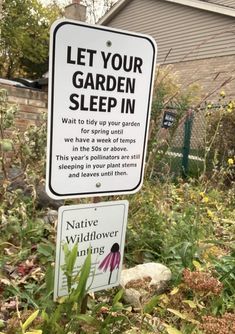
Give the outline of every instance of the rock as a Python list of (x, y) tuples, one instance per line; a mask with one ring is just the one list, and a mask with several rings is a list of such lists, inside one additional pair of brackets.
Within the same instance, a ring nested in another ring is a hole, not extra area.
[(54, 225), (58, 218), (58, 212), (55, 210), (48, 210), (47, 214), (45, 215), (43, 219), (45, 222), (46, 223), (53, 225)]
[[(24, 195), (30, 197), (32, 192), (32, 186), (28, 185), (24, 177), (24, 173), (22, 172), (18, 169), (12, 169), (9, 174), (10, 178), (14, 179), (13, 180), (8, 187), (9, 192), (10, 191), (21, 190)], [(51, 208), (56, 210), (65, 203), (63, 200), (55, 200), (50, 198), (47, 194), (45, 190), (45, 185), (43, 184), (39, 184), (36, 188), (37, 199), (37, 203), (36, 204), (38, 209)], [(1, 176), (0, 179), (1, 181)]]
[(163, 293), (167, 286), (171, 278), (171, 271), (165, 266), (159, 263), (146, 263), (144, 264), (138, 265), (132, 268), (122, 270), (121, 275), (120, 284), (124, 290), (124, 295), (123, 297), (125, 302), (132, 305), (133, 307), (137, 308), (139, 307), (154, 295)]
[(36, 190), (37, 192), (37, 203), (38, 208), (45, 208), (49, 207), (56, 210), (57, 209), (64, 204), (64, 201), (60, 200), (55, 200), (50, 198), (47, 194), (45, 190), (45, 189), (44, 185), (39, 185)]
[(141, 292), (133, 288), (128, 288), (130, 289), (125, 289), (123, 297), (125, 302), (128, 304), (132, 305), (133, 307), (138, 309), (141, 308)]

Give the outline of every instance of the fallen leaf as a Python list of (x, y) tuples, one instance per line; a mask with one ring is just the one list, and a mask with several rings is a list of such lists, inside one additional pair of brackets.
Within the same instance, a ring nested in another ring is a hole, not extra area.
[(35, 267), (34, 260), (26, 260), (26, 261), (18, 265), (17, 271), (19, 275), (24, 276), (25, 276)]
[(10, 286), (11, 284), (10, 280), (6, 278), (0, 278), (0, 283), (2, 283), (4, 285)]
[(16, 302), (15, 300), (11, 300), (11, 301), (3, 303), (1, 306), (1, 309), (0, 310), (3, 312), (7, 310), (15, 310), (16, 308)]
[(175, 328), (172, 327), (168, 325), (165, 325), (166, 329), (168, 334), (183, 334), (183, 333)]

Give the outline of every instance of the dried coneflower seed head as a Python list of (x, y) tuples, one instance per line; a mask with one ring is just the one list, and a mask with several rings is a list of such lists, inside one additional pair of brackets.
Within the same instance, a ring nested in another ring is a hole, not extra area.
[(114, 253), (118, 252), (119, 250), (119, 244), (118, 243), (114, 243), (111, 248), (111, 252)]
[(233, 313), (225, 313), (223, 316), (219, 317), (210, 316), (206, 316), (202, 317), (202, 324), (200, 325), (200, 329), (202, 329), (205, 334), (235, 334), (235, 314)]
[(223, 284), (216, 278), (215, 278), (208, 272), (204, 272), (196, 271), (192, 272), (188, 269), (184, 269), (183, 274), (183, 279), (187, 286), (196, 292), (205, 293), (205, 294), (210, 292), (216, 295), (220, 294), (223, 288)]

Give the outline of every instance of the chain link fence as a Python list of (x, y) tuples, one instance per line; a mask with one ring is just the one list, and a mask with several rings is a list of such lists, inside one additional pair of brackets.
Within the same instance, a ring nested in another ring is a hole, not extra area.
[(205, 120), (205, 113), (203, 109), (197, 112), (190, 110), (177, 122), (177, 114), (171, 110), (165, 110), (162, 120), (161, 128), (159, 130), (157, 134), (157, 142), (160, 143), (156, 153), (158, 156), (150, 177), (166, 177), (166, 175), (176, 177), (198, 177), (203, 173), (205, 166), (205, 133), (206, 129)]

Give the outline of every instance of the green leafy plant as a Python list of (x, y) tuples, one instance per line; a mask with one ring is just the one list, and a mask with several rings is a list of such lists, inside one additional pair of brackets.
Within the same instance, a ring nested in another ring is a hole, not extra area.
[[(63, 247), (63, 249), (65, 256), (65, 263), (62, 268), (67, 280), (68, 296), (62, 297), (58, 304), (54, 304), (57, 306), (52, 310), (47, 308), (42, 314), (44, 320), (44, 324), (43, 328), (46, 333), (68, 333), (73, 330), (79, 327), (78, 315), (82, 312), (82, 304), (87, 293), (87, 281), (90, 273), (91, 263), (91, 252), (89, 251), (86, 259), (80, 271), (75, 275), (73, 274), (75, 262), (76, 262), (78, 245), (76, 243), (70, 251), (66, 243)], [(68, 318), (65, 316), (69, 314)]]
[[(42, 312), (42, 316), (44, 320), (43, 328), (43, 332), (56, 334), (63, 333), (85, 333), (89, 328), (89, 332), (97, 331), (100, 333), (109, 333), (111, 328), (119, 322), (121, 324), (127, 321), (127, 316), (117, 313), (124, 309), (122, 304), (119, 302), (122, 296), (123, 292), (121, 289), (114, 297), (111, 306), (104, 303), (95, 306), (90, 310), (87, 309), (87, 292), (89, 288), (87, 285), (87, 281), (90, 274), (91, 262), (91, 252), (89, 251), (86, 259), (79, 273), (74, 276), (74, 268), (77, 256), (78, 245), (76, 243), (70, 251), (66, 243), (63, 247), (65, 258), (65, 263), (62, 268), (66, 277), (67, 283), (68, 295), (59, 299), (57, 304), (52, 309), (47, 309)], [(100, 315), (104, 314), (104, 318)]]
[(42, 330), (34, 329), (27, 331), (27, 330), (31, 325), (31, 324), (37, 317), (39, 313), (39, 310), (37, 310), (31, 314), (26, 320), (23, 324), (21, 321), (20, 314), (18, 311), (19, 320), (20, 318), (21, 333), (24, 334), (42, 334)]
[[(5, 0), (2, 4), (2, 16), (0, 26), (1, 31), (0, 52), (0, 67), (2, 75), (7, 78), (20, 77), (39, 78), (47, 69), (48, 47), (49, 33), (49, 28), (52, 22), (57, 18), (61, 16), (62, 9), (55, 3), (45, 6), (37, 0), (23, 0), (19, 1)], [(37, 38), (37, 44), (33, 43)]]
[(17, 107), (14, 105), (9, 105), (8, 102), (8, 97), (7, 90), (3, 89), (0, 89), (0, 162), (1, 168), (3, 175), (0, 174), (1, 178), (7, 179), (8, 177), (8, 169), (11, 162), (8, 158), (8, 162), (6, 157), (10, 157), (9, 154), (13, 152), (14, 148), (14, 132), (12, 137), (10, 139), (7, 135), (7, 130), (13, 127), (14, 125), (14, 118), (17, 112)]

